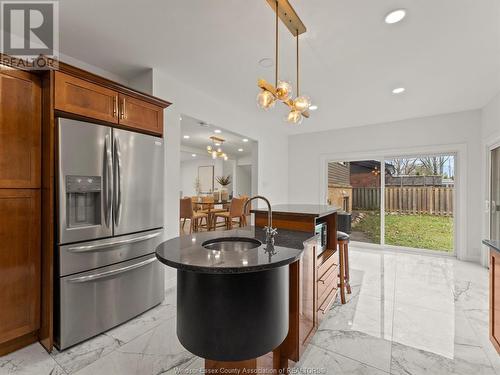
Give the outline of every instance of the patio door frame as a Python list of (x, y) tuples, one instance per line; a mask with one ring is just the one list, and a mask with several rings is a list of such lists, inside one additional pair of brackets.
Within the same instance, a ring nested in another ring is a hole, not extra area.
[(467, 174), (467, 144), (450, 144), (446, 145), (427, 146), (399, 149), (391, 149), (341, 153), (322, 154), (320, 158), (320, 179), (319, 204), (326, 204), (328, 195), (328, 162), (337, 162), (371, 160), (375, 160), (381, 163), (381, 171), (385, 169), (385, 160), (392, 158), (405, 157), (411, 158), (426, 155), (451, 155), (455, 156), (454, 205), (453, 209), (454, 221), (454, 247), (453, 252), (449, 254), (434, 250), (410, 248), (385, 244), (385, 193), (385, 178), (381, 178), (381, 206), (380, 213), (381, 217), (380, 222), (381, 239), (380, 244), (369, 244), (356, 242), (356, 245), (378, 249), (383, 249), (412, 252), (430, 255), (434, 255), (456, 257), (460, 260), (472, 260), (467, 257), (467, 232), (466, 227), (467, 219), (467, 192), (466, 188)]
[[(491, 153), (495, 149), (500, 147), (500, 137), (493, 137), (484, 142), (485, 156), (486, 162), (484, 163), (485, 167), (484, 175), (485, 187), (484, 191), (485, 193), (485, 218), (483, 221), (483, 238), (491, 238), (491, 206), (490, 208), (491, 200), (491, 170), (492, 166)], [(489, 249), (486, 245), (482, 245), (481, 250), (481, 264), (485, 267), (489, 267)]]

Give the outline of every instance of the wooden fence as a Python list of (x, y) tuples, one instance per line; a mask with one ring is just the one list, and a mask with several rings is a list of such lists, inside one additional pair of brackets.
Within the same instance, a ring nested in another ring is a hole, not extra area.
[[(454, 202), (454, 188), (450, 187), (410, 187), (406, 186), (400, 187), (391, 187), (385, 187), (385, 211), (388, 213), (393, 212), (405, 214), (424, 214), (448, 216), (453, 216)], [(380, 209), (381, 188), (353, 188), (352, 206), (353, 210), (375, 210)]]

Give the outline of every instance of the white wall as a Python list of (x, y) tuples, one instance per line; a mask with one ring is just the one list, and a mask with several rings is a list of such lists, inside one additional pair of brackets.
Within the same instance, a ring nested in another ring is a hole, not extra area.
[(489, 140), (496, 139), (500, 137), (500, 92), (483, 108), (482, 113), (482, 125), (481, 132), (483, 140)]
[[(231, 159), (226, 160), (228, 161), (223, 161), (222, 166), (222, 173), (215, 173), (215, 177), (223, 176), (227, 176), (230, 175), (231, 177), (231, 183), (226, 187), (228, 190), (230, 192), (234, 190), (234, 184), (236, 177), (236, 161)], [(221, 188), (220, 184), (216, 181), (215, 182), (215, 188), (220, 190)]]
[[(500, 145), (500, 92), (483, 108), (482, 113), (481, 135), (482, 137), (482, 176), (481, 180), (482, 184), (482, 219), (482, 238), (489, 238), (489, 212), (486, 207), (486, 201), (489, 201), (489, 176), (490, 172), (489, 157), (490, 148)], [(481, 260), (483, 265), (488, 265), (488, 248), (483, 245), (482, 252), (482, 258)]]
[(195, 179), (198, 177), (198, 168), (201, 166), (214, 166), (214, 187), (219, 189), (219, 185), (215, 179), (217, 176), (221, 176), (223, 173), (223, 159), (218, 159), (214, 160), (210, 158), (205, 159), (197, 159), (185, 161), (181, 161), (180, 171), (181, 181), (181, 190), (182, 196), (191, 196), (196, 195), (196, 192), (194, 186)]
[[(154, 95), (174, 103), (166, 110), (165, 121), (166, 168), (165, 181), (165, 221), (167, 238), (177, 236), (179, 232), (179, 193), (181, 189), (180, 166), (180, 117), (182, 113), (204, 121), (215, 124), (225, 129), (238, 133), (247, 135), (258, 142), (258, 154), (253, 158), (264, 161), (258, 165), (257, 177), (258, 184), (257, 188), (259, 193), (269, 198), (273, 204), (286, 203), (288, 199), (288, 138), (283, 132), (285, 125), (280, 117), (265, 113), (242, 110), (219, 102), (214, 98), (178, 81), (160, 69), (153, 69)], [(253, 98), (242, 105), (254, 107)]]
[(466, 248), (460, 249), (464, 259), (479, 261), (481, 250), (481, 219), (482, 214), (481, 189), (481, 142), (480, 137), (481, 111), (469, 111), (457, 113), (367, 126), (291, 136), (289, 140), (289, 202), (294, 203), (323, 203), (321, 197), (321, 160), (329, 154), (347, 154), (351, 155), (383, 152), (389, 150), (429, 149), (432, 145), (449, 149), (454, 147), (442, 145), (461, 145), (466, 151), (466, 160), (460, 162), (460, 167), (464, 168), (467, 178), (465, 189), (467, 202), (466, 207)]
[(252, 192), (252, 185), (251, 181), (252, 171), (252, 165), (238, 165), (236, 168), (236, 185), (234, 193), (236, 195), (245, 195), (250, 196)]

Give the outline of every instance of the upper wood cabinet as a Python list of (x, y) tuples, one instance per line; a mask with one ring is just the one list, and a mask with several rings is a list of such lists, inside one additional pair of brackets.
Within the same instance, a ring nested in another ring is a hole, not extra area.
[(129, 127), (137, 129), (141, 129), (147, 132), (158, 134), (162, 134), (163, 130), (163, 108), (147, 102), (139, 100), (127, 95), (121, 94), (119, 96), (120, 107), (119, 124), (125, 127)]
[(94, 83), (89, 81), (94, 76), (85, 76), (85, 79), (58, 71), (55, 74), (55, 109), (61, 111), (111, 123), (130, 130), (135, 130), (161, 136), (163, 132), (163, 110), (169, 103), (160, 100), (117, 85), (105, 87), (101, 82)]
[(0, 189), (0, 306), (0, 353), (1, 351), (1, 344), (31, 333), (39, 328), (40, 316), (40, 260), (41, 256), (40, 247), (40, 189)]
[(55, 72), (55, 109), (113, 123), (118, 123), (118, 93), (115, 91), (73, 76), (59, 72)]
[(41, 162), (40, 156), (41, 140), (41, 91), (40, 80), (35, 75), (26, 72), (11, 70), (3, 70), (0, 74), (0, 188), (40, 188)]

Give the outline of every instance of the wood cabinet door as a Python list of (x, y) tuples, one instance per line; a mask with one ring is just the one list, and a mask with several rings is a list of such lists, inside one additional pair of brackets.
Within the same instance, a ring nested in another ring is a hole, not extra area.
[(39, 327), (40, 293), (40, 190), (26, 189), (0, 189), (0, 326), (0, 344), (37, 330)]
[(118, 93), (112, 90), (75, 77), (59, 72), (55, 72), (55, 109), (66, 112), (113, 123), (118, 123)]
[(23, 71), (5, 70), (0, 73), (0, 188), (40, 188), (41, 162), (41, 85), (39, 79), (32, 74)]
[(120, 94), (120, 115), (119, 124), (123, 126), (161, 136), (163, 133), (163, 108), (155, 105), (132, 97), (127, 95)]
[(490, 284), (490, 320), (489, 325), (490, 335), (490, 339), (497, 351), (500, 353), (500, 254), (496, 250), (492, 249), (490, 251), (490, 268), (489, 272)]

